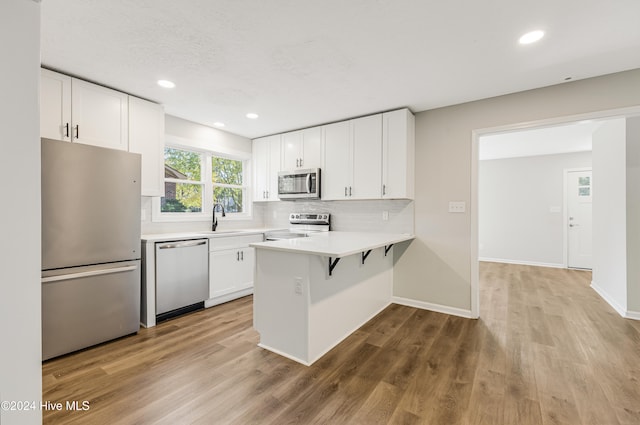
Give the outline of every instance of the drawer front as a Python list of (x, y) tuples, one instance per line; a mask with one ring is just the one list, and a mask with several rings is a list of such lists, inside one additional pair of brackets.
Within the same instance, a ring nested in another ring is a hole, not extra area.
[(265, 239), (263, 234), (256, 234), (254, 235), (232, 236), (226, 237), (222, 237), (210, 238), (209, 243), (209, 251), (215, 251), (229, 249), (246, 247), (248, 244), (256, 242), (261, 242)]

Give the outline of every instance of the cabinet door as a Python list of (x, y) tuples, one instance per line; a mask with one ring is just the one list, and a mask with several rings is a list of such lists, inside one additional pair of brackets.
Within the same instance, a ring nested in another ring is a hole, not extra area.
[(382, 191), (382, 114), (375, 115), (351, 120), (353, 140), (353, 186), (351, 194), (351, 199), (380, 199)]
[(324, 139), (324, 170), (322, 170), (322, 199), (327, 200), (337, 200), (348, 199), (348, 189), (351, 184), (351, 173), (352, 167), (351, 160), (350, 137), (350, 123), (347, 121), (327, 125), (323, 127)]
[(72, 83), (72, 141), (92, 145), (123, 150), (128, 150), (128, 95), (114, 90), (73, 78)]
[(382, 178), (383, 188), (382, 197), (392, 199), (404, 198), (413, 199), (414, 193), (414, 115), (407, 109), (383, 113), (383, 158)]
[(267, 188), (268, 163), (269, 159), (268, 154), (268, 141), (263, 138), (253, 140), (252, 154), (254, 177), (254, 192), (253, 201), (265, 201)]
[(41, 69), (40, 106), (40, 133), (42, 137), (58, 140), (70, 141), (71, 127), (71, 77), (66, 76), (46, 69)]
[(269, 162), (267, 180), (268, 183), (267, 188), (267, 200), (275, 201), (278, 200), (278, 173), (281, 169), (281, 140), (280, 135), (268, 136)]
[(238, 279), (238, 283), (236, 289), (241, 290), (253, 287), (254, 272), (255, 258), (255, 248), (248, 247), (240, 250), (240, 259), (238, 273), (237, 275)]
[(129, 151), (141, 154), (142, 158), (142, 178), (141, 195), (146, 196), (164, 196), (164, 107), (160, 105), (130, 96), (129, 101)]
[(323, 168), (322, 159), (322, 127), (314, 127), (303, 130), (302, 135), (302, 154), (300, 168)]
[(294, 131), (282, 135), (282, 170), (293, 170), (301, 167), (303, 136), (303, 131)]
[(215, 251), (209, 252), (209, 266), (210, 298), (213, 298), (228, 294), (236, 291), (238, 279), (239, 260), (240, 256), (239, 254), (240, 250), (236, 249), (231, 250)]

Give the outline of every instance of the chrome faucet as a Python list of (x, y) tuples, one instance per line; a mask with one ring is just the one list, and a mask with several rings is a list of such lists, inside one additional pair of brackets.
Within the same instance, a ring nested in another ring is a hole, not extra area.
[(212, 231), (216, 231), (217, 225), (218, 227), (218, 222), (215, 213), (218, 206), (221, 208), (222, 212), (222, 218), (226, 216), (225, 212), (224, 207), (222, 204), (218, 203), (214, 203), (213, 210), (212, 227)]

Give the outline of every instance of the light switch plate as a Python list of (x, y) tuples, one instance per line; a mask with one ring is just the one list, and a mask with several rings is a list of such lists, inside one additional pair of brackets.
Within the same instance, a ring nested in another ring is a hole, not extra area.
[(464, 201), (450, 201), (449, 204), (449, 210), (447, 210), (451, 213), (462, 213), (466, 212), (466, 202)]

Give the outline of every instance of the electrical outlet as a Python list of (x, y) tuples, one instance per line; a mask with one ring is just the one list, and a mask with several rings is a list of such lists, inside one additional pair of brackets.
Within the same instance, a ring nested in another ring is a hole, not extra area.
[(300, 277), (294, 277), (294, 293), (298, 295), (302, 295), (302, 278)]
[(387, 211), (382, 211), (382, 220), (384, 221), (388, 221), (389, 217), (389, 212)]
[(451, 213), (462, 213), (466, 212), (466, 202), (464, 201), (450, 201), (449, 204), (449, 210), (447, 210)]

